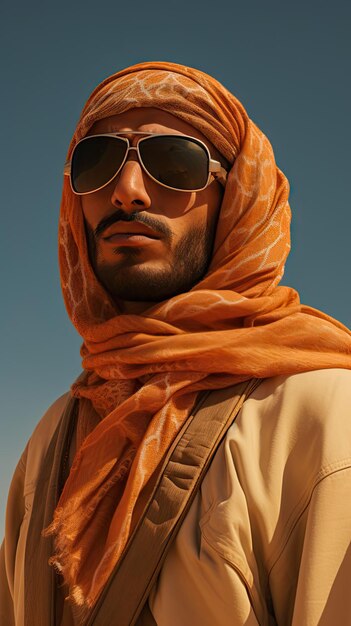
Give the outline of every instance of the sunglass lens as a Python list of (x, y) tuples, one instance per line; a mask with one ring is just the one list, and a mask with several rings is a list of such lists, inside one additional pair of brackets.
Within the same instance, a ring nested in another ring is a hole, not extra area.
[(73, 189), (78, 193), (85, 193), (93, 191), (100, 188), (112, 179), (120, 168), (126, 153), (127, 143), (120, 138), (101, 136), (91, 136), (84, 139), (76, 145), (72, 156), (71, 169), (71, 180)]
[(172, 188), (183, 190), (195, 190), (203, 188), (207, 183), (209, 168), (209, 157), (204, 147), (195, 140), (184, 137), (170, 136), (169, 135), (149, 138), (139, 142), (139, 150), (142, 161), (149, 174), (158, 181)]

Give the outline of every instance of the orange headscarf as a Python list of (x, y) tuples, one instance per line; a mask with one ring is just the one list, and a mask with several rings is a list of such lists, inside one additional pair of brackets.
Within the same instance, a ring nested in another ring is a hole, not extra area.
[(277, 167), (269, 141), (249, 118), (242, 105), (217, 81), (200, 71), (172, 63), (143, 63), (123, 70), (108, 78), (95, 89), (84, 108), (69, 149), (68, 158), (77, 141), (85, 135), (96, 120), (134, 108), (151, 106), (168, 111), (199, 129), (232, 165), (228, 178), (219, 218), (212, 260), (207, 274), (193, 289), (154, 306), (141, 315), (121, 314), (94, 274), (88, 256), (80, 199), (71, 192), (67, 177), (64, 182), (59, 231), (59, 253), (63, 292), (69, 315), (84, 341), (82, 351), (84, 374), (72, 387), (72, 392), (79, 400), (79, 426), (88, 435), (80, 445), (49, 531), (55, 535), (56, 554), (53, 561), (62, 573), (70, 591), (70, 596), (83, 612), (93, 606), (125, 546), (136, 519), (135, 510), (143, 489), (189, 413), (200, 390), (224, 387), (251, 377), (268, 377), (330, 367), (351, 368), (351, 333), (339, 323), (318, 311), (301, 305), (296, 290), (278, 286), (290, 247), (289, 232), (290, 215), (287, 180)]

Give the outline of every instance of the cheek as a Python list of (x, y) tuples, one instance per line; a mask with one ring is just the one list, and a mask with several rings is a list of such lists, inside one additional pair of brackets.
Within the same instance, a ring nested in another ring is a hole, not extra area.
[(190, 210), (177, 218), (170, 220), (170, 227), (174, 236), (173, 243), (175, 246), (182, 238), (186, 237), (189, 232), (194, 229), (203, 231), (204, 233), (210, 231), (212, 234), (217, 224), (217, 220), (221, 203), (221, 196), (217, 196), (210, 201), (209, 201), (208, 197), (202, 205), (199, 198), (195, 206)]
[(85, 221), (89, 226), (93, 228), (94, 227), (93, 220), (94, 213), (93, 208), (93, 204), (89, 196), (82, 196), (81, 199), (81, 203), (82, 211)]
[(214, 183), (198, 194), (196, 205), (193, 212), (198, 226), (206, 226), (211, 228), (216, 222), (219, 214), (223, 196), (223, 190), (218, 183)]
[(81, 202), (82, 212), (85, 220), (88, 225), (93, 229), (95, 228), (101, 219), (106, 213), (106, 207), (110, 204), (106, 204), (106, 200), (102, 193), (97, 192), (94, 194), (88, 194), (84, 196), (81, 196)]

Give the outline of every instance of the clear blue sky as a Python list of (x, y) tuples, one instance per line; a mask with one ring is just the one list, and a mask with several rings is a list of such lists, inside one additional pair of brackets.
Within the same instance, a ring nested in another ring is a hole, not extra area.
[(256, 0), (244, 3), (233, 0), (220, 2), (111, 2), (103, 0), (51, 3), (22, 1), (7, 5), (2, 11), (1, 56), (2, 61), (1, 188), (1, 330), (1, 367), (0, 534), (8, 485), (18, 457), (40, 416), (56, 397), (65, 391), (80, 371), (79, 340), (65, 312), (60, 290), (57, 262), (57, 223), (66, 150), (82, 106), (92, 89), (106, 76), (137, 61), (166, 60), (192, 65), (215, 76), (244, 103), (250, 115), (272, 141), (278, 164), (290, 180), (293, 215), (292, 237), (293, 249), (288, 262), (284, 282), (298, 288), (303, 302), (315, 306), (351, 325), (350, 253), (350, 152), (351, 138), (350, 111), (351, 3), (346, 1), (275, 2)]

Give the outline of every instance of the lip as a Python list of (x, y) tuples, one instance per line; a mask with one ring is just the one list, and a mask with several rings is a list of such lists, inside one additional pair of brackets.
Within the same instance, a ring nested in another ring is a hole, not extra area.
[(129, 222), (119, 222), (114, 224), (106, 229), (102, 237), (105, 241), (113, 243), (121, 241), (135, 241), (157, 240), (161, 237), (144, 224)]
[(138, 233), (117, 233), (105, 238), (103, 238), (105, 243), (109, 244), (126, 246), (127, 245), (143, 245), (153, 243), (159, 240), (159, 238), (153, 237), (146, 235)]

